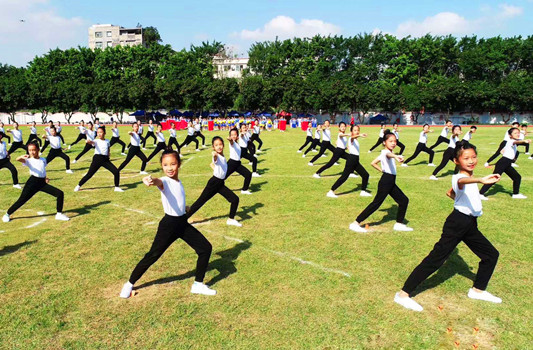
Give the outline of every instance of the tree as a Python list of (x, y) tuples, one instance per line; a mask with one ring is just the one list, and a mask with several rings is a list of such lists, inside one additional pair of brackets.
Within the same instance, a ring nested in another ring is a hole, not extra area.
[(147, 27), (143, 28), (142, 32), (143, 40), (144, 44), (149, 48), (162, 42), (162, 40), (157, 28), (152, 26)]
[(27, 83), (25, 77), (25, 69), (6, 65), (4, 66), (0, 65), (0, 111), (7, 112), (10, 116), (11, 122), (15, 122), (15, 113), (21, 109), (27, 107)]

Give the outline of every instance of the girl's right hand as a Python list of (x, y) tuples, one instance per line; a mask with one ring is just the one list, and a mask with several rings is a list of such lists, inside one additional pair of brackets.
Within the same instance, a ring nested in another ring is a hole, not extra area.
[(481, 179), (481, 183), (484, 184), (493, 184), (499, 181), (501, 177), (501, 175), (497, 174), (493, 174), (486, 176)]
[(147, 186), (153, 186), (154, 184), (153, 180), (151, 175), (149, 175), (147, 176), (142, 179), (143, 183)]

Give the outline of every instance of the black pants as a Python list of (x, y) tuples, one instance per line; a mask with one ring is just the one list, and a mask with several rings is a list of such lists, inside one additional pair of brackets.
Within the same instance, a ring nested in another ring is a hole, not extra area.
[(93, 147), (91, 144), (86, 143), (82, 151), (75, 157), (76, 162), (85, 154), (90, 151)]
[(368, 185), (369, 177), (368, 173), (360, 163), (358, 155), (348, 154), (347, 157), (345, 167), (341, 176), (337, 180), (331, 188), (332, 191), (334, 191), (342, 185), (349, 177), (349, 175), (355, 171), (361, 176), (362, 180), (362, 190), (366, 190)]
[(335, 149), (331, 143), (330, 141), (323, 141), (322, 140), (321, 145), (319, 152), (311, 159), (310, 163), (313, 163), (321, 157), (325, 152), (328, 149), (333, 152)]
[(316, 149), (316, 146), (320, 143), (320, 139), (315, 139), (317, 138), (313, 139), (312, 143), (309, 147), (304, 153), (304, 155), (305, 155), (311, 151), (312, 150)]
[(199, 145), (199, 143), (195, 136), (191, 136), (189, 134), (181, 145), (180, 148), (186, 147), (186, 146), (192, 142), (195, 142), (196, 146), (196, 149), (198, 149)]
[(256, 152), (256, 148), (253, 142), (251, 142), (251, 139), (247, 144), (247, 149), (250, 155), (253, 156), (254, 156)]
[(455, 149), (450, 147), (448, 147), (444, 153), (440, 164), (436, 167), (432, 174), (432, 175), (436, 176), (446, 165), (449, 161), (452, 161), (453, 162), (454, 153)]
[(398, 205), (397, 217), (396, 221), (399, 223), (403, 223), (408, 205), (409, 201), (407, 197), (399, 188), (395, 183), (396, 176), (387, 173), (383, 173), (378, 185), (377, 193), (373, 200), (355, 220), (360, 224), (380, 207), (389, 194), (397, 203)]
[(169, 136), (168, 148), (171, 149), (172, 149), (172, 145), (175, 145), (177, 149), (178, 153), (180, 153), (180, 147), (179, 143), (178, 143), (176, 138), (171, 136), (170, 138)]
[(154, 132), (150, 131), (148, 131), (145, 138), (144, 137), (143, 144), (143, 148), (145, 148), (147, 139), (150, 137), (152, 137), (154, 141), (154, 145), (156, 144), (157, 140), (156, 136), (155, 136)]
[(487, 163), (491, 163), (494, 160), (499, 156), (501, 155), (501, 151), (505, 146), (507, 141), (503, 140), (498, 147), (497, 151), (487, 160)]
[(339, 148), (338, 147), (334, 149), (331, 159), (315, 173), (320, 174), (324, 171), (328, 169), (332, 166), (341, 158), (346, 159), (347, 153), (346, 155), (345, 149)]
[(165, 143), (166, 142), (158, 142), (156, 147), (152, 153), (151, 153), (147, 159), (147, 163), (149, 161), (156, 155), (161, 151), (165, 150), (167, 147)]
[[(504, 173), (508, 175), (512, 179), (513, 183), (513, 194), (519, 194), (520, 185), (521, 181), (521, 176), (512, 166), (512, 160), (505, 157), (502, 157), (496, 164), (493, 174), (498, 174), (502, 175)], [(480, 190), (480, 194), (483, 194), (487, 192), (493, 184), (483, 185)]]
[(252, 142), (258, 142), (258, 146), (257, 149), (260, 150), (263, 144), (262, 140), (260, 139), (259, 134), (253, 133), (250, 140)]
[(142, 161), (141, 170), (142, 171), (144, 171), (146, 167), (147, 159), (144, 153), (141, 151), (140, 146), (131, 146), (128, 151), (127, 156), (123, 163), (119, 166), (118, 171), (122, 171), (135, 155), (136, 156)]
[(203, 191), (200, 196), (192, 205), (187, 215), (190, 217), (204, 205), (208, 201), (216, 194), (218, 193), (221, 195), (231, 204), (229, 216), (230, 219), (234, 219), (238, 207), (239, 201), (239, 197), (230, 190), (225, 184), (224, 180), (218, 178), (214, 176), (211, 177)]
[(0, 133), (2, 136), (2, 138), (4, 138), (8, 140), (8, 143), (11, 143), (11, 137), (3, 132), (0, 132)]
[(21, 142), (13, 142), (10, 148), (7, 153), (10, 154), (14, 153), (17, 149), (21, 148), (27, 151), (27, 149), (26, 145), (22, 144), (24, 143), (20, 141)]
[(249, 189), (250, 181), (251, 183), (252, 173), (240, 163), (242, 162), (240, 161), (236, 161), (232, 159), (230, 159), (227, 163), (228, 167), (227, 168), (226, 179), (235, 171), (244, 177), (244, 182), (242, 190), (245, 191)]
[(449, 144), (450, 140), (448, 138), (441, 136), (439, 136), (435, 144), (430, 147), (431, 151), (433, 149), (442, 143), (444, 143)]
[(311, 136), (307, 136), (305, 141), (303, 145), (299, 148), (299, 152), (300, 151), (303, 149), (310, 143), (312, 144), (313, 142), (313, 138)]
[(197, 131), (194, 133), (194, 137), (198, 137), (202, 139), (202, 146), (206, 145), (205, 144), (205, 136), (200, 132), (202, 131)]
[(528, 143), (524, 144), (520, 144), (516, 146), (524, 146), (525, 148), (525, 153), (529, 153), (529, 148), (530, 144)]
[(5, 159), (0, 159), (0, 169), (7, 168), (11, 173), (14, 186), (15, 185), (19, 183), (18, 180), (18, 173), (16, 167), (11, 163), (9, 158), (3, 158)]
[(7, 214), (11, 215), (23, 205), (37, 193), (41, 191), (51, 195), (57, 198), (57, 202), (56, 206), (57, 212), (62, 212), (64, 199), (64, 193), (60, 190), (46, 183), (45, 178), (39, 178), (32, 175), (28, 180), (23, 188), (22, 192), (18, 200), (8, 209)]
[(43, 153), (50, 143), (48, 139), (45, 139), (45, 141), (40, 150), (40, 153)]
[(381, 137), (379, 137), (377, 141), (370, 149), (370, 151), (372, 151), (377, 147), (383, 143), (383, 138)]
[(122, 149), (121, 153), (123, 153), (125, 152), (125, 148), (126, 146), (124, 142), (118, 137), (112, 137), (110, 141), (109, 149), (110, 148), (115, 144), (118, 144), (122, 146)]
[(400, 149), (399, 155), (402, 155), (405, 149), (405, 145), (401, 142), (398, 139), (397, 141), (397, 146), (401, 148)]
[(61, 148), (59, 149), (54, 149), (52, 148), (49, 152), (46, 158), (47, 164), (50, 164), (52, 160), (58, 157), (62, 158), (65, 162), (66, 166), (66, 170), (70, 170), (70, 158), (63, 152)]
[(85, 139), (86, 139), (86, 135), (81, 133), (79, 133), (77, 139), (69, 146), (72, 146)]
[(160, 222), (158, 228), (157, 232), (149, 252), (144, 256), (134, 269), (129, 279), (130, 284), (134, 284), (138, 281), (151, 265), (155, 263), (163, 254), (173, 242), (179, 238), (183, 240), (192, 248), (193, 248), (198, 256), (196, 266), (195, 281), (199, 282), (203, 282), (208, 265), (210, 256), (212, 251), (212, 245), (198, 230), (188, 223), (186, 215), (180, 217), (165, 215)]
[(28, 139), (26, 143), (26, 146), (28, 146), (28, 144), (34, 140), (37, 140), (37, 143), (39, 147), (41, 147), (42, 141), (36, 134), (30, 134)]
[(98, 171), (101, 166), (108, 170), (113, 174), (114, 178), (114, 183), (115, 187), (119, 187), (120, 179), (120, 175), (119, 171), (113, 163), (111, 162), (109, 157), (104, 155), (94, 155), (90, 166), (88, 171), (85, 175), (80, 181), (78, 185), (81, 187)]
[(402, 289), (406, 293), (411, 294), (423, 281), (440, 268), (450, 255), (458, 244), (462, 241), (481, 259), (473, 286), (478, 289), (485, 290), (496, 266), (499, 255), (498, 251), (478, 229), (476, 217), (466, 215), (456, 210), (454, 210), (448, 217), (445, 222), (440, 240), (435, 244), (433, 249), (413, 271), (407, 279)]
[(404, 164), (407, 164), (418, 156), (420, 152), (424, 152), (429, 154), (429, 163), (433, 163), (434, 151), (427, 147), (425, 143), (420, 143), (420, 141), (417, 145), (417, 146), (413, 155), (406, 160), (405, 160)]
[(61, 134), (61, 132), (57, 132), (57, 133), (56, 135), (60, 137), (62, 144), (65, 144), (65, 142), (64, 138)]
[(257, 158), (251, 155), (247, 148), (241, 148), (241, 159), (243, 158), (249, 160), (251, 163), (252, 161), (252, 170), (253, 172), (257, 172), (257, 166), (258, 162)]

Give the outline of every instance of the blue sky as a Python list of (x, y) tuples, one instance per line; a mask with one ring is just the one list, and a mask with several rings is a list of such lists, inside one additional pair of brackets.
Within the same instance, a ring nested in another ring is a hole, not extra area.
[(64, 48), (87, 45), (87, 30), (90, 25), (109, 23), (133, 28), (137, 23), (157, 27), (165, 44), (169, 44), (176, 49), (188, 48), (192, 44), (198, 44), (205, 40), (216, 40), (225, 43), (238, 55), (245, 56), (248, 48), (255, 41), (272, 40), (277, 36), (282, 39), (295, 36), (306, 37), (316, 34), (338, 34), (349, 36), (364, 32), (380, 31), (400, 36), (421, 36), (428, 32), (437, 35), (451, 34), (457, 36), (474, 34), (486, 37), (500, 35), (505, 37), (519, 35), (525, 36), (533, 34), (533, 0), (485, 1), (469, 0), (385, 1), (295, 0), (225, 1), (215, 0), (193, 1), (157, 1), (49, 0), (0, 0), (0, 62), (22, 67), (36, 55), (41, 55), (56, 47)]

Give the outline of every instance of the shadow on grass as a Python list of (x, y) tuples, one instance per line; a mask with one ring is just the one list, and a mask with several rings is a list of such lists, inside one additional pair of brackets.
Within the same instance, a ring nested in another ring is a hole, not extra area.
[[(256, 203), (250, 206), (243, 206), (241, 210), (242, 211), (235, 213), (241, 218), (241, 222), (252, 218), (252, 216), (248, 214), (251, 213), (255, 216), (258, 213), (256, 212), (258, 208), (264, 207), (264, 203)], [(194, 220), (191, 224), (196, 224), (229, 217), (226, 215), (222, 215), (220, 216), (212, 217), (203, 219), (198, 221)]]
[(429, 289), (431, 289), (443, 283), (457, 274), (467, 278), (473, 281), (475, 280), (476, 275), (471, 269), (461, 256), (458, 255), (458, 250), (459, 249), (455, 248), (444, 264), (440, 267), (438, 271), (420, 285), (411, 296), (412, 297)]
[(342, 195), (346, 195), (352, 193), (357, 192), (361, 190), (362, 190), (362, 186), (360, 185), (358, 185), (358, 186), (352, 189), (341, 193), (337, 193), (337, 195), (341, 196)]
[[(369, 226), (377, 226), (387, 222), (396, 221), (398, 206), (394, 205), (386, 209), (381, 209), (378, 211), (382, 212), (386, 212), (385, 216), (379, 221), (370, 223), (369, 222)], [(404, 223), (407, 224), (410, 220), (404, 219)]]
[(498, 193), (504, 193), (510, 195), (514, 194), (513, 193), (512, 189), (507, 189), (500, 184), (499, 183), (495, 183), (485, 194), (486, 195), (494, 195)]
[(89, 213), (94, 209), (107, 204), (111, 203), (111, 201), (107, 200), (103, 201), (89, 205), (86, 205), (78, 208), (66, 210), (68, 211), (65, 212), (70, 213), (74, 213), (78, 214), (75, 216), (78, 216), (85, 215)]
[(257, 169), (258, 174), (262, 175), (266, 173), (271, 169), (269, 168), (264, 168), (262, 169)]
[[(247, 241), (236, 244), (234, 247), (224, 251), (217, 252), (216, 255), (221, 257), (210, 262), (207, 271), (217, 270), (220, 273), (214, 277), (208, 282), (205, 284), (213, 285), (237, 272), (237, 269), (235, 265), (235, 260), (238, 258), (242, 251), (249, 249), (251, 247), (251, 243)], [(165, 284), (187, 279), (194, 277), (196, 270), (192, 270), (190, 271), (179, 275), (163, 278), (148, 282), (134, 288), (136, 290), (155, 285)]]
[(32, 240), (34, 241), (27, 241), (17, 244), (9, 246), (4, 246), (0, 251), (0, 256), (2, 256), (16, 252), (16, 251), (25, 246), (33, 244), (37, 242), (37, 240)]

